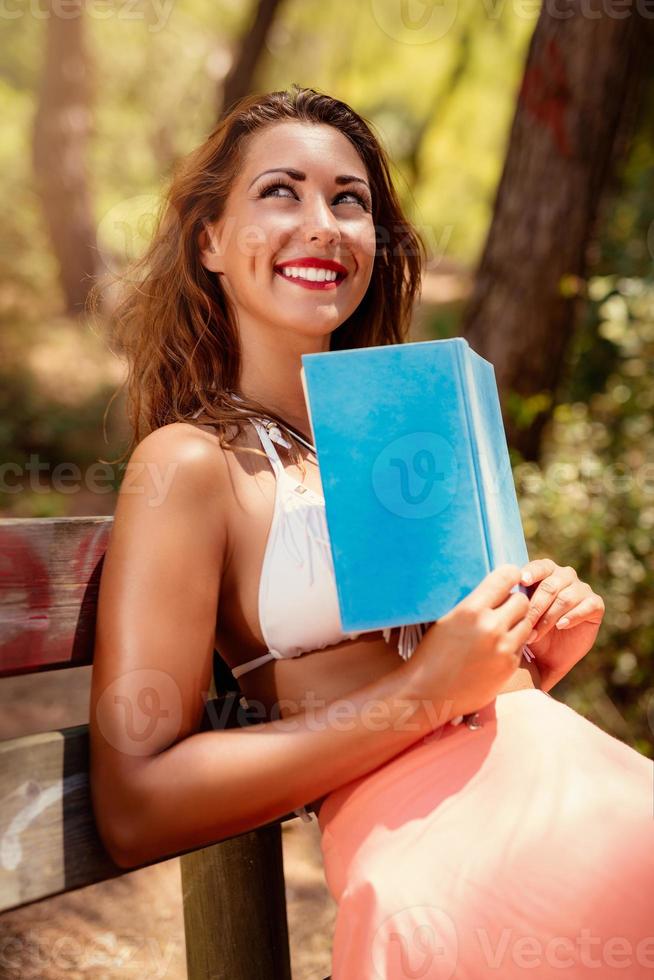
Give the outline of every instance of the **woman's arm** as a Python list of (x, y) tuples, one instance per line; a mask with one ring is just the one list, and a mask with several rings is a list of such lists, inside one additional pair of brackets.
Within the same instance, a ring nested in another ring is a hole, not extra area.
[(103, 565), (99, 591), (90, 702), (90, 781), (96, 824), (106, 848), (113, 857), (139, 820), (139, 777), (148, 760), (178, 740), (198, 729), (204, 709), (202, 693), (210, 691), (214, 633), (221, 572), (228, 553), (223, 489), (228, 468), (222, 452), (207, 434), (184, 423), (173, 423), (150, 433), (133, 451), (120, 488), (109, 542)]
[(273, 820), (378, 767), (437, 726), (453, 718), (452, 702), (430, 702), (426, 708), (413, 684), (408, 666), (401, 659), (397, 668), (346, 697), (291, 716), (246, 727), (194, 734), (150, 759), (141, 768), (136, 796), (138, 818), (133, 822), (118, 861), (134, 867), (162, 855), (205, 846), (214, 841), (240, 833)]
[(409, 661), (337, 702), (308, 706), (303, 712), (251, 726), (220, 731), (198, 731), (211, 681), (213, 647), (221, 578), (229, 553), (226, 514), (229, 472), (222, 450), (200, 432), (190, 432), (183, 422), (160, 428), (145, 438), (132, 454), (120, 492), (100, 585), (90, 711), (91, 790), (98, 831), (110, 855), (121, 867), (134, 867), (163, 856), (198, 847), (264, 824), (379, 766), (456, 713), (452, 700), (424, 699)]

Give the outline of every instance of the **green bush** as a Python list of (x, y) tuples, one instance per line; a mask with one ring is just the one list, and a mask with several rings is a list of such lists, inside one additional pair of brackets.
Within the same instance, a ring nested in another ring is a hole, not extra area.
[[(589, 313), (596, 318), (600, 345), (613, 347), (613, 356), (603, 361), (611, 366), (601, 388), (580, 401), (564, 401), (556, 406), (539, 463), (517, 462), (513, 471), (531, 559), (548, 556), (561, 565), (570, 565), (605, 601), (606, 613), (593, 649), (556, 688), (554, 695), (595, 721), (603, 728), (650, 757), (654, 757), (654, 556), (652, 545), (654, 522), (654, 431), (651, 414), (654, 403), (654, 282), (637, 278), (596, 277), (588, 285)], [(583, 343), (578, 346), (577, 359), (583, 358)], [(578, 378), (578, 365), (572, 365), (572, 373)]]

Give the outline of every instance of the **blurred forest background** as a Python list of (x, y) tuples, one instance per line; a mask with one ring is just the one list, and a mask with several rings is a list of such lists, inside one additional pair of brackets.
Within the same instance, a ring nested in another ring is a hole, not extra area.
[(650, 32), (642, 54), (637, 45), (651, 22), (610, 16), (557, 18), (533, 4), (461, 2), (409, 21), (396, 3), (220, 2), (144, 2), (136, 6), (67, 5), (65, 18), (48, 9), (5, 19), (1, 50), (0, 106), (2, 183), (0, 457), (6, 461), (0, 504), (4, 517), (111, 514), (122, 468), (88, 469), (123, 452), (127, 432), (118, 391), (125, 367), (111, 348), (107, 322), (84, 313), (84, 301), (95, 277), (119, 272), (149, 239), (160, 190), (176, 162), (206, 136), (226, 107), (248, 91), (307, 84), (348, 101), (374, 125), (392, 157), (399, 194), (431, 251), (413, 339), (466, 335), (473, 348), (495, 364), (530, 554), (572, 565), (606, 601), (606, 615), (594, 650), (556, 692), (645, 753), (654, 756), (652, 734), (654, 459), (652, 423), (654, 347), (654, 93)]
[[(413, 326), (413, 340), (462, 336), (495, 366), (530, 558), (545, 556), (572, 567), (605, 599), (606, 613), (594, 649), (552, 693), (637, 750), (654, 759), (654, 430), (654, 66), (651, 18), (600, 0), (555, 5), (501, 0), (451, 0), (438, 4), (296, 0), (144, 0), (130, 4), (95, 2), (33, 3), (5, 12), (0, 40), (0, 160), (1, 168), (0, 333), (0, 516), (13, 517), (112, 514), (122, 468), (92, 468), (123, 453), (128, 435), (119, 390), (125, 368), (110, 339), (111, 289), (100, 316), (85, 311), (88, 289), (97, 278), (121, 271), (149, 239), (161, 190), (177, 161), (204, 139), (222, 113), (243, 94), (302, 83), (347, 101), (372, 124), (389, 152), (400, 197), (431, 253)], [(53, 693), (49, 708), (31, 717), (34, 689), (18, 680), (10, 695), (15, 709), (10, 733), (50, 728), (62, 707)], [(323, 946), (311, 964), (326, 964)]]

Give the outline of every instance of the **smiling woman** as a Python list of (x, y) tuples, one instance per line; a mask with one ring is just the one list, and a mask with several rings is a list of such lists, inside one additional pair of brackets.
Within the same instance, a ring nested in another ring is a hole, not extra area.
[[(342, 633), (324, 502), (300, 375), (302, 353), (405, 342), (425, 256), (422, 240), (400, 209), (384, 150), (367, 121), (340, 100), (297, 86), (241, 100), (173, 175), (151, 246), (127, 273), (116, 325), (118, 342), (128, 361), (128, 410), (134, 434), (100, 582), (90, 710), (91, 790), (99, 833), (116, 862), (127, 868), (258, 827), (293, 810), (318, 815), (327, 883), (339, 907), (333, 946), (332, 980), (436, 976), (422, 953), (437, 957), (439, 976), (487, 977), (502, 930), (557, 949), (539, 965), (538, 977), (561, 976), (563, 942), (576, 979), (597, 966), (579, 947), (585, 935), (632, 944), (631, 979), (645, 976), (640, 947), (650, 932), (654, 855), (650, 762), (547, 694), (548, 689), (589, 650), (604, 609), (574, 571), (544, 559), (528, 567), (539, 584), (532, 599), (516, 591), (521, 569), (505, 565), (495, 569), (440, 621), (356, 634)], [(232, 671), (247, 703), (263, 710), (259, 723), (218, 731), (199, 731), (216, 649)], [(503, 980), (524, 976), (519, 948), (500, 952)], [(401, 956), (418, 934), (422, 966), (409, 966)], [(566, 611), (573, 621), (563, 633), (552, 628)], [(525, 643), (536, 625), (535, 662)]]
[[(203, 266), (221, 278), (221, 284), (237, 314), (240, 341), (251, 346), (243, 360), (249, 363), (240, 383), (245, 392), (260, 392), (261, 380), (253, 376), (270, 357), (279, 357), (279, 336), (293, 334), (305, 344), (305, 350), (328, 350), (332, 336), (353, 315), (367, 294), (375, 266), (376, 246), (369, 175), (353, 143), (333, 126), (309, 121), (278, 121), (250, 138), (248, 158), (235, 180), (221, 216), (205, 223), (201, 237)], [(307, 421), (300, 403), (291, 404), (281, 391), (275, 391), (273, 404), (283, 406), (286, 419), (289, 412), (305, 426)], [(297, 383), (296, 356), (288, 360), (286, 377), (280, 379), (287, 394)], [(280, 161), (275, 168), (260, 169), (263, 162)], [(266, 403), (270, 403), (269, 378), (266, 387)], [(302, 166), (288, 166), (289, 159), (301, 162)]]

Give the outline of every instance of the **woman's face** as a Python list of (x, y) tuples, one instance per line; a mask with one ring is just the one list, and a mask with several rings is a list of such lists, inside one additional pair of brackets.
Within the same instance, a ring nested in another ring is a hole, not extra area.
[[(354, 312), (363, 298), (370, 281), (375, 255), (375, 233), (371, 209), (372, 202), (366, 169), (354, 146), (336, 129), (328, 125), (287, 121), (276, 123), (254, 133), (249, 144), (245, 162), (230, 190), (225, 209), (219, 220), (206, 226), (211, 238), (200, 236), (202, 264), (221, 275), (221, 283), (237, 314), (239, 327), (249, 331), (263, 329), (297, 334), (320, 341), (310, 347), (329, 349), (329, 335)], [(302, 260), (336, 263), (347, 274), (329, 282), (308, 281), (300, 276), (326, 277), (320, 268), (295, 265)], [(280, 270), (280, 263), (293, 270), (291, 278)]]

